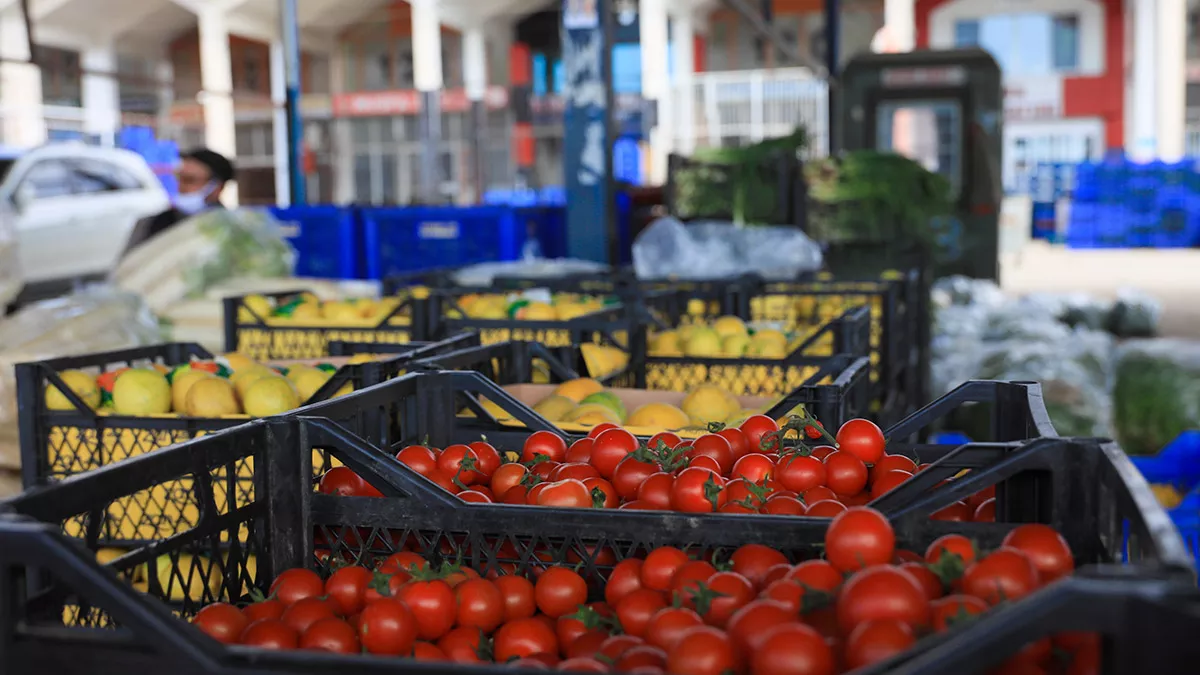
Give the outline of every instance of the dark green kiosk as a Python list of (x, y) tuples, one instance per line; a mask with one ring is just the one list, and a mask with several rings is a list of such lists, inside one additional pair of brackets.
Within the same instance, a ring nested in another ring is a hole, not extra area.
[(922, 163), (929, 169), (945, 176), (953, 187), (956, 203), (954, 216), (936, 224), (940, 246), (935, 266), (936, 275), (962, 274), (979, 279), (999, 279), (998, 244), (1001, 197), (1002, 87), (1000, 68), (991, 56), (980, 49), (941, 51), (922, 51), (894, 54), (862, 54), (851, 59), (843, 70), (839, 95), (841, 149), (848, 151), (866, 149), (898, 152)]

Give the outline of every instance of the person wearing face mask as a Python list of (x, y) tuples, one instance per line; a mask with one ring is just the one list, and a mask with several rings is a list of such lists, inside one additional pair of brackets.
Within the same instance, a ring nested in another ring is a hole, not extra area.
[(189, 217), (210, 209), (223, 208), (219, 199), (227, 183), (234, 181), (235, 171), (232, 162), (221, 154), (207, 149), (196, 149), (182, 155), (177, 175), (179, 193), (173, 200), (172, 207), (161, 213), (143, 219), (137, 223), (125, 249), (126, 253), (158, 234), (168, 229)]

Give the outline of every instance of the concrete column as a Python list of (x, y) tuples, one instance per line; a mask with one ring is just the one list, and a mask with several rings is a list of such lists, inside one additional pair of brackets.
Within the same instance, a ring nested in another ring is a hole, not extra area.
[[(84, 130), (86, 134), (98, 136), (103, 146), (112, 147), (115, 143), (115, 135), (120, 127), (120, 104), (119, 83), (116, 76), (117, 68), (116, 49), (111, 45), (86, 50), (81, 53), (81, 65), (85, 72), (82, 78), (82, 102), (84, 110)], [(87, 74), (88, 72), (107, 73), (107, 75)]]
[[(200, 101), (203, 108), (206, 146), (232, 159), (236, 157), (236, 133), (234, 107), (232, 96), (233, 85), (230, 57), (228, 24), (226, 15), (218, 9), (202, 8), (197, 15), (200, 49), (201, 85)], [(237, 185), (226, 186), (222, 202), (233, 208), (238, 204)]]
[(488, 86), (488, 73), (487, 44), (485, 32), (481, 26), (471, 26), (463, 33), (462, 46), (463, 53), (462, 57), (464, 76), (465, 92), (470, 104), (470, 120), (468, 132), (470, 139), (473, 160), (471, 181), (475, 186), (477, 200), (481, 198), (486, 189), (489, 178), (487, 174), (488, 146), (488, 112), (485, 100)]
[(887, 36), (888, 48), (877, 51), (898, 52), (907, 52), (915, 49), (916, 41), (915, 32), (915, 0), (884, 0), (884, 30)]
[(282, 206), (291, 205), (291, 191), (287, 152), (288, 142), (288, 129), (286, 107), (286, 84), (284, 51), (282, 41), (273, 41), (270, 46), (270, 73), (271, 95), (273, 108), (272, 127), (273, 136), (276, 203)]
[(1186, 86), (1186, 38), (1187, 0), (1158, 0), (1156, 48), (1157, 100), (1158, 158), (1167, 162), (1175, 162), (1184, 158), (1185, 150)]
[(1158, 9), (1158, 0), (1137, 0), (1133, 5), (1133, 14), (1132, 105), (1129, 113), (1133, 119), (1132, 126), (1133, 139), (1127, 139), (1126, 150), (1131, 158), (1141, 162), (1152, 161), (1157, 153), (1158, 137), (1156, 126), (1158, 121), (1156, 87), (1156, 13)]
[(663, 184), (667, 176), (667, 160), (670, 150), (669, 130), (667, 122), (670, 118), (671, 89), (668, 65), (669, 23), (666, 0), (641, 0), (639, 8), (639, 22), (642, 74), (642, 95), (649, 103), (650, 109), (656, 111), (658, 122), (648, 135), (651, 157), (649, 178), (652, 184)]
[(22, 147), (31, 147), (47, 142), (47, 130), (42, 107), (43, 101), (40, 68), (28, 62), (30, 58), (27, 36), (24, 23), (19, 12), (0, 12), (0, 62), (0, 144)]
[(429, 204), (442, 201), (439, 192), (443, 178), (441, 170), (441, 117), (440, 94), (443, 86), (441, 42), (441, 33), (437, 0), (410, 0), (415, 85), (422, 98), (420, 133), (422, 144), (422, 155), (420, 185), (420, 198)]
[(695, 88), (694, 84), (695, 62), (695, 23), (691, 11), (686, 9), (673, 19), (674, 80), (677, 84), (674, 112), (672, 123), (675, 128), (671, 147), (682, 155), (689, 156), (695, 151)]

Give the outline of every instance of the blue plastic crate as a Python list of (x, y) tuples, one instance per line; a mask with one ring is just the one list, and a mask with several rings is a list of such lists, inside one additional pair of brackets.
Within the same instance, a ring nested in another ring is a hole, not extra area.
[(359, 218), (355, 209), (328, 205), (305, 205), (290, 207), (275, 207), (271, 209), (272, 215), (283, 224), (287, 232), (287, 239), (297, 253), (296, 276), (338, 279), (357, 279), (362, 277)]
[(516, 260), (520, 258), (526, 238), (526, 221), (517, 217), (515, 208), (503, 206), (444, 207), (427, 206), (423, 207), (362, 209), (365, 272), (368, 279), (382, 279), (389, 276), (437, 268)]
[(542, 256), (546, 258), (563, 258), (567, 256), (566, 230), (566, 209), (562, 206), (544, 206), (526, 207), (516, 209), (516, 217), (525, 224), (525, 237), (534, 236), (538, 241)]
[(1196, 560), (1200, 563), (1200, 430), (1185, 431), (1156, 455), (1143, 457), (1131, 457), (1132, 462), (1141, 472), (1148, 483), (1170, 485), (1185, 496), (1180, 504), (1168, 511)]

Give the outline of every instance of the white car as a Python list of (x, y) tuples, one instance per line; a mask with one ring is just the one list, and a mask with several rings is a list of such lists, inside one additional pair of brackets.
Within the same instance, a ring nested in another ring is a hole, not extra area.
[(5, 229), (16, 234), (18, 260), (25, 286), (105, 275), (115, 267), (138, 220), (165, 210), (171, 205), (167, 192), (143, 158), (129, 151), (70, 143), (46, 145), (22, 151), (0, 150), (0, 240)]

